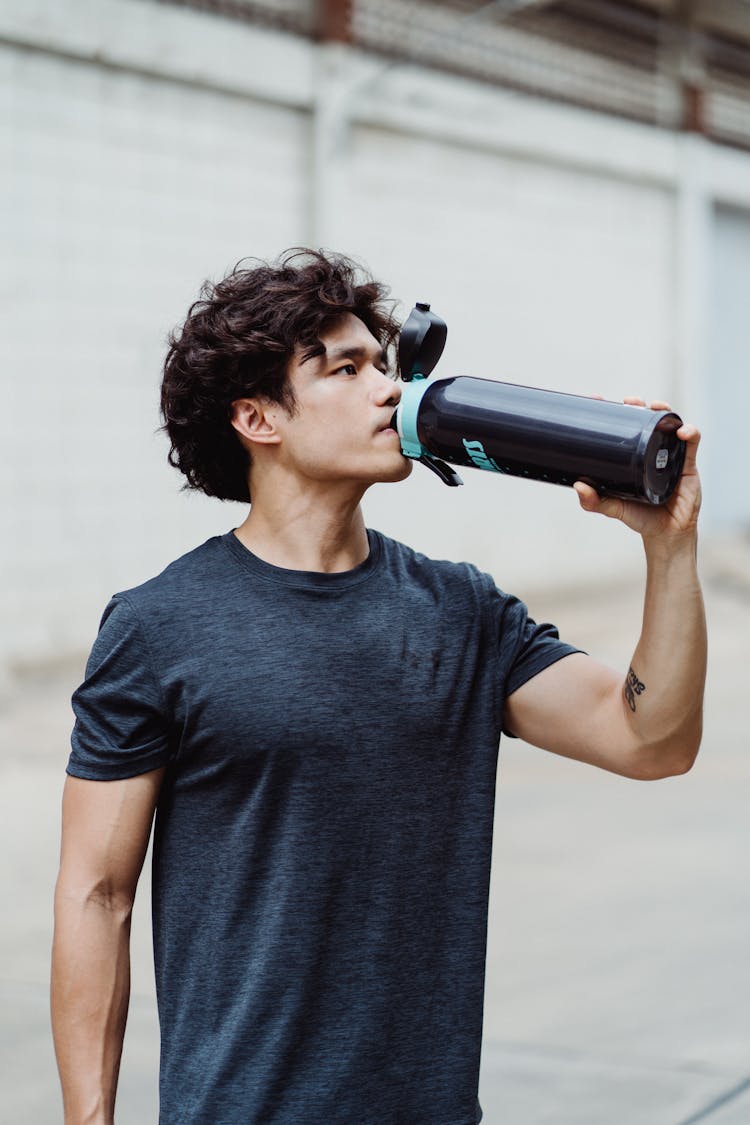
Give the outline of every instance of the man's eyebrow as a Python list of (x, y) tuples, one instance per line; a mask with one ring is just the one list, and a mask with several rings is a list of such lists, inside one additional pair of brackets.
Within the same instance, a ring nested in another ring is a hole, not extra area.
[(387, 366), (387, 355), (385, 350), (381, 348), (377, 352), (373, 352), (369, 349), (360, 345), (352, 346), (348, 346), (344, 345), (333, 349), (326, 352), (325, 358), (325, 362), (333, 362), (342, 358), (365, 359), (371, 356), (375, 362), (379, 362), (383, 366)]

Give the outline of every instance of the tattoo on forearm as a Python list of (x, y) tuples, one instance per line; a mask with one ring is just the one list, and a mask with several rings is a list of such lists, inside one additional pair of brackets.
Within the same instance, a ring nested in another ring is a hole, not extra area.
[(632, 666), (629, 669), (624, 686), (625, 696), (629, 707), (632, 712), (636, 712), (636, 697), (641, 695), (646, 689), (644, 683), (640, 681)]

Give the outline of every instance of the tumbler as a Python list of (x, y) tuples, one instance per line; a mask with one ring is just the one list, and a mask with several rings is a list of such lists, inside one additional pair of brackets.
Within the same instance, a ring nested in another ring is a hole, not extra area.
[(445, 325), (429, 311), (429, 305), (420, 305), (413, 312), (430, 320), (419, 341), (407, 333), (400, 352), (402, 374), (406, 380), (393, 423), (399, 434), (403, 455), (422, 461), (448, 484), (463, 483), (450, 465), (465, 466), (572, 487), (577, 479), (590, 484), (601, 494), (658, 505), (667, 502), (680, 478), (685, 458), (685, 442), (675, 436), (683, 421), (676, 413), (465, 375), (428, 381), (425, 370), (431, 370), (445, 341)]

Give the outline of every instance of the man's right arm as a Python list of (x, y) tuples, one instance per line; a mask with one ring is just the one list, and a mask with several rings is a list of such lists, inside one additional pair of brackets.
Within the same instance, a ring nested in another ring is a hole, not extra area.
[(142, 868), (164, 769), (158, 769), (125, 780), (93, 781), (67, 777), (63, 798), (61, 864), (55, 895), (55, 926), (52, 960), (51, 1003), (54, 1040), (63, 1093), (65, 1125), (112, 1125), (118, 1074), (128, 1007), (130, 984), (130, 921), (137, 883)]

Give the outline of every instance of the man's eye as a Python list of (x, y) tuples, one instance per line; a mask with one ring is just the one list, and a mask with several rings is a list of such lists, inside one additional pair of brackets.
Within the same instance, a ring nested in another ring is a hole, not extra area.
[(334, 373), (338, 374), (339, 373), (351, 374), (356, 375), (358, 370), (354, 364), (349, 363), (342, 366), (336, 369)]

